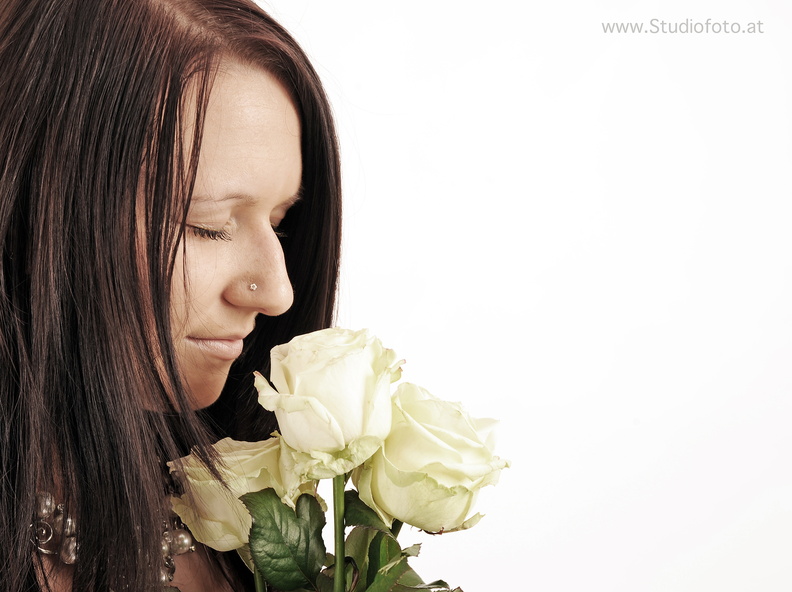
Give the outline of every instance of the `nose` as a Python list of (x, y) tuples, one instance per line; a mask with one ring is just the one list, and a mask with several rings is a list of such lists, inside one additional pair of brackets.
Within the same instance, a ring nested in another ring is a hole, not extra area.
[(284, 255), (280, 240), (268, 225), (257, 238), (249, 243), (240, 245), (237, 255), (238, 270), (231, 282), (227, 285), (225, 297), (227, 301), (236, 306), (253, 309), (268, 316), (277, 316), (286, 312), (293, 303), (293, 289), (289, 278)]

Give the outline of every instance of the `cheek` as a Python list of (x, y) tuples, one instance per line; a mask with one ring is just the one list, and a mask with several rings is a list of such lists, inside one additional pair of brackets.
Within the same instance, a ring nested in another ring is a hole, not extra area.
[(217, 252), (211, 248), (213, 244), (205, 245), (197, 241), (189, 241), (186, 249), (180, 248), (176, 260), (172, 279), (170, 304), (173, 330), (176, 336), (185, 335), (189, 326), (205, 322), (205, 318), (214, 316), (212, 310), (222, 298), (223, 275)]

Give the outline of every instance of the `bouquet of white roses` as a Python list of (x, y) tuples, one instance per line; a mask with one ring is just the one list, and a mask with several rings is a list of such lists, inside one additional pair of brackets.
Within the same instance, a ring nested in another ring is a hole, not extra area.
[[(260, 404), (276, 414), (280, 431), (267, 441), (251, 443), (223, 439), (215, 445), (223, 481), (216, 480), (201, 461), (191, 455), (168, 464), (181, 481), (185, 492), (172, 500), (174, 509), (199, 541), (220, 551), (237, 550), (255, 573), (257, 590), (266, 590), (266, 583), (279, 591), (368, 592), (420, 590), (450, 590), (444, 581), (425, 584), (406, 562), (418, 552), (418, 545), (402, 549), (396, 538), (403, 522), (435, 534), (468, 528), (482, 517), (470, 514), (479, 489), (497, 482), (500, 470), (509, 464), (493, 454), (491, 431), (494, 421), (471, 418), (459, 405), (439, 400), (422, 388), (409, 383), (392, 386), (401, 376), (401, 361), (368, 332), (334, 328), (303, 335), (271, 350), (271, 384), (257, 372), (255, 381)], [(316, 482), (321, 479), (333, 479), (335, 555), (327, 554), (322, 535), (325, 519), (324, 503), (316, 494)], [(349, 478), (356, 489), (346, 489)]]

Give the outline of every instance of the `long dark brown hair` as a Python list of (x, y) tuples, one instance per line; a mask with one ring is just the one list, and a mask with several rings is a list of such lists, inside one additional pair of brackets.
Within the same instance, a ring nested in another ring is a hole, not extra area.
[[(162, 477), (163, 462), (228, 434), (240, 439), (264, 439), (274, 427), (272, 418), (256, 405), (251, 375), (255, 369), (267, 373), (269, 348), (300, 334), (332, 324), (340, 250), (340, 186), (338, 152), (330, 109), (315, 71), (291, 36), (250, 0), (4, 0), (0, 6), (0, 304), (0, 580), (8, 592), (38, 589), (30, 526), (35, 517), (35, 492), (47, 488), (72, 508), (79, 521), (79, 558), (73, 574), (73, 590), (146, 590), (156, 586), (160, 556), (161, 520), (167, 504)], [(226, 58), (262, 67), (279, 79), (291, 94), (302, 123), (303, 197), (283, 221), (283, 247), (295, 294), (294, 306), (282, 317), (260, 317), (218, 403), (199, 413), (191, 412), (171, 343), (169, 300), (173, 266), (184, 227), (198, 155), (201, 125), (216, 68)], [(187, 91), (197, 98), (198, 110), (184, 108)], [(185, 128), (196, 130), (194, 139), (181, 137)]]

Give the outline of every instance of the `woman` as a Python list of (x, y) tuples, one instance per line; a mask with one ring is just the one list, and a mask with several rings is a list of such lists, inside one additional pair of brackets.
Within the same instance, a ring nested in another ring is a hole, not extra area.
[[(177, 555), (161, 542), (169, 505), (163, 463), (227, 435), (246, 440), (266, 438), (274, 425), (254, 401), (252, 371), (267, 372), (269, 348), (299, 334), (332, 324), (340, 244), (340, 199), (338, 158), (332, 118), (319, 79), (292, 37), (249, 0), (4, 0), (0, 12), (0, 210), (0, 536), (3, 552), (0, 575), (5, 590), (158, 590), (175, 563), (175, 584), (183, 591), (245, 589), (243, 574), (230, 559), (203, 550)], [(62, 503), (74, 523), (76, 548), (48, 555), (41, 523), (55, 524), (51, 506)]]

